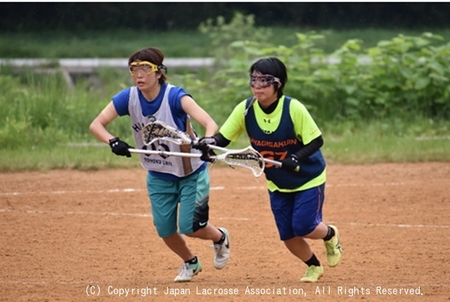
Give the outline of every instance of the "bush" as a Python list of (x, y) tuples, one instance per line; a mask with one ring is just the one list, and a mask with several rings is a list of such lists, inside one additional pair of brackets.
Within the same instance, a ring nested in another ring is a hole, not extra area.
[(233, 41), (230, 46), (239, 53), (214, 75), (212, 83), (220, 93), (224, 102), (234, 103), (249, 96), (248, 79), (248, 69), (255, 60), (261, 57), (275, 56), (281, 59), (287, 65), (289, 81), (285, 89), (285, 94), (298, 98), (302, 102), (313, 112), (318, 119), (339, 121), (349, 119), (369, 120), (373, 119), (415, 116), (419, 115), (426, 118), (441, 119), (450, 119), (449, 85), (450, 69), (450, 44), (436, 45), (438, 41), (442, 41), (442, 37), (427, 32), (418, 37), (405, 36), (401, 34), (389, 41), (380, 41), (376, 47), (369, 48), (366, 52), (361, 52), (363, 40), (349, 40), (327, 58), (321, 49), (315, 47), (316, 42), (325, 38), (312, 32), (306, 34), (296, 33), (298, 43), (292, 47), (267, 45), (258, 41)]

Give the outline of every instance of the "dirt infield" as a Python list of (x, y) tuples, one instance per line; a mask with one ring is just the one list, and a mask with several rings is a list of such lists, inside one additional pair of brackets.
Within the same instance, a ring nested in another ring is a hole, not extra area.
[[(230, 229), (231, 259), (223, 270), (215, 270), (212, 263), (213, 253), (209, 242), (188, 238), (188, 243), (202, 261), (203, 271), (189, 284), (175, 284), (173, 280), (182, 262), (157, 237), (152, 221), (145, 185), (145, 171), (141, 169), (98, 171), (94, 172), (60, 171), (0, 174), (0, 261), (1, 265), (0, 301), (217, 301), (381, 301), (450, 301), (450, 163), (422, 163), (418, 164), (386, 164), (357, 166), (329, 165), (323, 221), (339, 226), (344, 254), (341, 263), (335, 268), (325, 267), (325, 274), (317, 284), (304, 284), (299, 282), (306, 266), (291, 255), (279, 240), (269, 205), (263, 177), (257, 180), (245, 169), (214, 166), (211, 171), (210, 223)], [(326, 264), (324, 247), (320, 241), (312, 241), (312, 246), (322, 263)]]

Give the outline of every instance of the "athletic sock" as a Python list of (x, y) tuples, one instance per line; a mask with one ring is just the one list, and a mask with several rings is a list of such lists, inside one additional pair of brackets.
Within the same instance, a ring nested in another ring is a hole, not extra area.
[(220, 240), (216, 242), (213, 243), (216, 244), (220, 245), (224, 242), (225, 238), (225, 234), (219, 229), (220, 233), (221, 231), (222, 236)]
[(329, 240), (335, 236), (335, 232), (334, 229), (328, 226), (328, 230), (327, 234), (323, 239), (324, 241), (328, 241)]
[(198, 260), (197, 256), (193, 256), (195, 257), (190, 260), (189, 260), (185, 262), (191, 264), (195, 264), (199, 261)]
[(305, 261), (305, 264), (309, 266), (320, 266), (320, 262), (319, 261), (315, 255), (314, 253), (311, 258), (307, 261)]

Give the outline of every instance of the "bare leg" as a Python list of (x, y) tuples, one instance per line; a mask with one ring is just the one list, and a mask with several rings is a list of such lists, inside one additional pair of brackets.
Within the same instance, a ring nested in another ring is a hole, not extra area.
[[(177, 232), (167, 237), (162, 238), (166, 245), (176, 254), (185, 261), (191, 260), (195, 256), (190, 250), (186, 242), (182, 236)], [(222, 237), (222, 233), (215, 227), (209, 224), (208, 225), (191, 234), (186, 234), (186, 236), (196, 238), (207, 240), (211, 240), (215, 242), (219, 241)]]
[(309, 245), (304, 238), (300, 237), (293, 237), (293, 238), (283, 241), (285, 245), (292, 254), (297, 257), (304, 262), (308, 261), (312, 256), (312, 251)]
[(212, 225), (208, 223), (205, 227), (200, 229), (193, 233), (187, 234), (186, 235), (186, 236), (206, 240), (211, 240), (215, 242), (219, 241), (222, 237), (222, 232), (220, 232), (217, 228)]
[(175, 233), (167, 237), (162, 238), (166, 245), (185, 262), (191, 260), (195, 256), (190, 250), (186, 242), (181, 235), (177, 232), (175, 232)]
[(303, 261), (308, 261), (312, 257), (313, 253), (308, 243), (304, 238), (315, 239), (320, 239), (324, 238), (327, 234), (328, 228), (322, 221), (312, 232), (308, 234), (303, 237), (295, 237), (285, 241), (284, 242), (285, 245), (291, 253)]

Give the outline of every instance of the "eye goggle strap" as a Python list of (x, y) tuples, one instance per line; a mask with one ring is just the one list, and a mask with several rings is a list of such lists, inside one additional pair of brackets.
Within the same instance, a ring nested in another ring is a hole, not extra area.
[(158, 66), (158, 70), (164, 70), (166, 74), (168, 71), (167, 72), (167, 67), (164, 65), (162, 64)]

